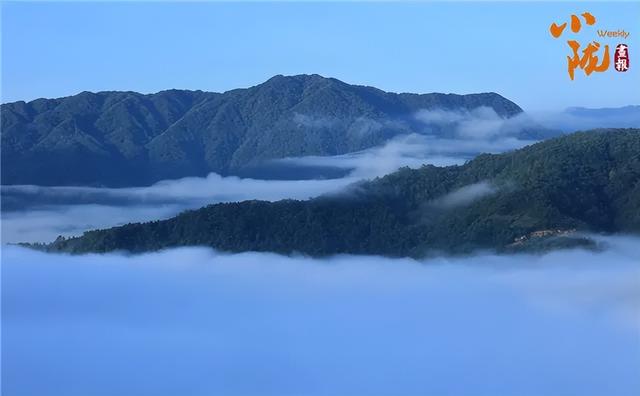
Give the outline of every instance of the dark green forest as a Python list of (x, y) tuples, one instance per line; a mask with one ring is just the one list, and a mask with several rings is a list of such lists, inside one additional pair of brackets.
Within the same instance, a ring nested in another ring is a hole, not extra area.
[[(426, 109), (465, 111), (483, 106), (492, 109), (499, 117), (508, 118), (523, 112), (516, 104), (495, 93), (462, 95), (434, 93), (428, 94), (390, 93), (371, 87), (351, 85), (338, 80), (317, 75), (276, 76), (257, 86), (220, 93), (196, 91), (172, 90), (146, 95), (134, 92), (85, 92), (69, 97), (2, 104), (1, 113), (2, 184), (81, 185), (120, 187), (148, 185), (160, 180), (194, 176), (205, 176), (212, 171), (222, 175), (245, 175), (248, 170), (259, 168), (270, 160), (294, 156), (343, 154), (377, 146), (398, 135), (417, 133), (445, 136), (450, 130), (416, 121), (413, 113)], [(518, 131), (522, 138), (537, 139), (549, 136), (540, 127)]]
[(59, 239), (44, 248), (48, 250), (78, 253), (119, 251), (142, 252), (180, 246), (207, 246), (230, 252), (253, 251), (269, 251), (288, 254), (297, 253), (319, 256), (344, 253), (395, 256), (421, 256), (436, 252), (464, 253), (479, 249), (504, 251), (526, 249), (531, 246), (560, 247), (587, 241), (580, 233), (640, 233), (640, 129), (611, 129), (580, 132), (535, 144), (516, 151), (495, 155), (483, 154), (461, 166), (439, 167), (427, 165), (415, 170), (404, 168), (390, 175), (353, 185), (340, 194), (320, 197), (305, 201), (286, 200), (275, 202), (253, 201), (217, 204), (183, 213), (171, 219), (140, 224), (131, 224), (104, 230), (89, 231), (77, 238)]

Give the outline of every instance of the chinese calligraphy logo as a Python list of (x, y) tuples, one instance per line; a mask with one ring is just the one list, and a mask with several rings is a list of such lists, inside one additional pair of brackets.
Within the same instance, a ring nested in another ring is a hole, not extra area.
[[(609, 45), (601, 46), (600, 42), (594, 41), (589, 43), (582, 50), (580, 42), (575, 39), (568, 39), (567, 43), (570, 49), (571, 55), (567, 56), (567, 69), (570, 79), (574, 81), (576, 69), (581, 69), (588, 76), (595, 72), (603, 72), (609, 69), (610, 65), (610, 52)], [(628, 46), (624, 44), (618, 44), (614, 53), (614, 67), (617, 71), (622, 72), (627, 71), (629, 67), (629, 63)], [(593, 26), (596, 22), (596, 17), (588, 12), (580, 14), (581, 18), (576, 15), (571, 15), (570, 20), (570, 30), (575, 34), (580, 32), (583, 24), (582, 21), (588, 26)], [(568, 21), (559, 25), (554, 22), (549, 26), (549, 31), (554, 39), (561, 37), (567, 27)], [(603, 36), (602, 31), (598, 31), (599, 35)]]

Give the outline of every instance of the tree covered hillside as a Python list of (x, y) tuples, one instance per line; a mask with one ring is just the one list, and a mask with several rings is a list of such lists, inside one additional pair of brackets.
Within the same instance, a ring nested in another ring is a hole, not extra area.
[[(134, 92), (85, 92), (69, 97), (2, 104), (1, 111), (2, 184), (125, 186), (143, 186), (165, 179), (174, 179), (189, 176), (204, 176), (213, 171), (221, 175), (241, 174), (243, 170), (259, 166), (268, 160), (294, 156), (343, 154), (379, 145), (395, 136), (413, 133), (426, 133), (443, 136), (451, 133), (451, 128), (415, 118), (416, 112), (428, 110), (463, 112), (483, 108), (502, 120), (519, 114), (523, 111), (512, 102), (495, 93), (460, 95), (432, 93), (428, 94), (390, 93), (371, 87), (350, 85), (335, 79), (312, 75), (276, 76), (257, 86), (220, 93), (173, 90), (146, 95)], [(542, 128), (517, 131), (522, 137), (536, 139), (547, 136)]]
[(301, 201), (286, 200), (277, 202), (252, 201), (218, 204), (183, 213), (171, 219), (87, 232), (81, 237), (56, 240), (47, 250), (78, 253), (123, 250), (141, 252), (186, 245), (208, 246), (225, 251), (265, 251), (326, 255), (342, 253), (421, 256), (435, 250), (457, 253), (486, 248), (501, 250), (530, 246), (534, 241), (547, 240), (570, 238), (576, 231), (640, 233), (640, 129), (619, 129), (582, 132), (546, 141), (512, 152), (496, 155), (482, 155), (462, 166), (438, 167), (428, 165), (416, 170), (402, 169), (387, 176), (352, 186), (342, 194)]

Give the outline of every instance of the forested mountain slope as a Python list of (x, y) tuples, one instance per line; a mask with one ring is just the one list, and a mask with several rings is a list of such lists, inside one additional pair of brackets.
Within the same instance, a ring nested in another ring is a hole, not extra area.
[(298, 252), (311, 255), (326, 255), (342, 253), (422, 256), (432, 251), (467, 252), (477, 249), (515, 250), (543, 240), (553, 247), (555, 241), (570, 238), (578, 231), (640, 233), (640, 129), (587, 131), (552, 139), (504, 154), (480, 156), (464, 165), (447, 167), (424, 166), (418, 170), (404, 169), (387, 176), (353, 186), (342, 194), (301, 201), (286, 200), (277, 202), (252, 201), (218, 204), (183, 213), (172, 219), (87, 232), (79, 238), (60, 239), (48, 246), (47, 250), (79, 253), (121, 250), (141, 252), (179, 246), (200, 245), (233, 252), (246, 251)]
[[(423, 110), (468, 111), (480, 108), (489, 109), (498, 117), (507, 119), (523, 112), (517, 105), (494, 92), (468, 95), (388, 93), (372, 87), (349, 85), (338, 80), (317, 75), (276, 76), (257, 86), (220, 93), (173, 90), (146, 95), (133, 92), (86, 92), (70, 97), (3, 104), (1, 110), (2, 184), (142, 186), (161, 180), (204, 175), (214, 172), (224, 175), (237, 174), (247, 167), (256, 166), (267, 160), (293, 156), (342, 154), (376, 146), (395, 136), (412, 133), (424, 133), (446, 136), (453, 131), (439, 122), (416, 118), (416, 113)], [(524, 137), (536, 139), (547, 136), (542, 128), (517, 132)]]

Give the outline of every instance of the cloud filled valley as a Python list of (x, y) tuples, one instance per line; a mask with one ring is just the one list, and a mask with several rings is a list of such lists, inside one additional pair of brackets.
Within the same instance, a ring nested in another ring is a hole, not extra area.
[[(123, 188), (19, 185), (2, 185), (2, 237), (3, 361), (3, 390), (9, 394), (38, 395), (249, 395), (327, 395), (350, 394), (383, 395), (603, 395), (631, 395), (639, 386), (640, 256), (637, 237), (591, 235), (601, 250), (568, 249), (533, 255), (499, 255), (486, 252), (463, 256), (438, 256), (419, 260), (342, 254), (319, 259), (254, 252), (231, 254), (200, 247), (174, 248), (146, 254), (123, 253), (74, 255), (44, 253), (6, 244), (18, 242), (50, 242), (59, 235), (72, 236), (93, 229), (168, 218), (182, 211), (214, 203), (253, 200), (307, 199), (325, 194), (340, 197), (352, 183), (387, 175), (402, 167), (419, 168), (425, 164), (444, 166), (464, 164), (480, 153), (503, 153), (536, 142), (519, 134), (532, 124), (524, 115), (505, 119), (485, 107), (468, 111), (420, 111), (413, 118), (436, 129), (395, 136), (378, 146), (342, 155), (291, 157), (269, 161), (272, 170), (338, 169), (333, 177), (272, 179), (217, 175), (166, 180), (148, 186)], [(497, 195), (502, 189), (486, 179), (461, 185), (424, 202), (424, 222), (433, 212), (457, 212), (477, 201)], [(329, 128), (334, 121), (299, 114), (295, 121), (308, 128)], [(383, 127), (370, 121), (360, 120), (361, 133)]]
[(454, 258), (441, 257), (422, 261), (361, 256), (338, 256), (321, 260), (259, 253), (225, 254), (202, 248), (183, 248), (142, 255), (111, 254), (74, 256), (46, 254), (11, 246), (2, 249), (3, 339), (3, 389), (7, 394), (38, 395), (172, 395), (176, 394), (275, 395), (395, 394), (508, 395), (633, 395), (638, 388), (640, 316), (640, 255), (637, 237), (600, 238), (609, 247), (600, 253), (578, 250), (561, 251), (537, 256), (499, 256), (488, 254)]

